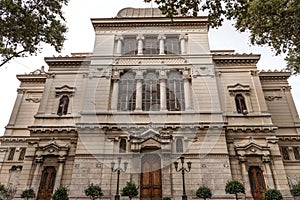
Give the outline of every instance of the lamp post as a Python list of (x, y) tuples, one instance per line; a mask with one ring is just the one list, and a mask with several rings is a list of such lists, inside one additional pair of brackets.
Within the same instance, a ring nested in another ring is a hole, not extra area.
[(117, 187), (116, 191), (115, 200), (120, 200), (119, 187), (119, 179), (121, 170), (123, 172), (125, 172), (127, 170), (128, 162), (124, 162), (124, 164), (123, 162), (124, 166), (123, 170), (120, 166), (121, 162), (121, 157), (118, 157), (118, 164), (117, 168), (114, 168), (116, 163), (115, 162), (111, 162), (111, 171), (113, 172), (117, 172)]
[(175, 168), (176, 171), (179, 172), (181, 171), (182, 175), (182, 179), (183, 191), (182, 200), (187, 200), (187, 197), (185, 189), (185, 176), (184, 178), (185, 172), (190, 172), (191, 168), (191, 164), (192, 164), (191, 162), (187, 162), (188, 169), (183, 166), (184, 164), (184, 157), (182, 156), (180, 157), (181, 163), (181, 168), (178, 168), (178, 162), (176, 161), (174, 162)]

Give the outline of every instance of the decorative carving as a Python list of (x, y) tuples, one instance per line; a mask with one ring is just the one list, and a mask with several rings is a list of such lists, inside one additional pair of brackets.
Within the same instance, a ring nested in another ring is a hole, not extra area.
[(193, 66), (192, 69), (192, 75), (193, 77), (206, 76), (215, 76), (215, 75), (214, 71), (213, 66)]
[(59, 87), (55, 87), (56, 97), (60, 97), (62, 95), (67, 95), (72, 96), (74, 95), (76, 91), (76, 87), (72, 87), (67, 85), (66, 85)]
[(267, 101), (271, 101), (278, 100), (282, 99), (282, 96), (265, 96), (265, 100)]

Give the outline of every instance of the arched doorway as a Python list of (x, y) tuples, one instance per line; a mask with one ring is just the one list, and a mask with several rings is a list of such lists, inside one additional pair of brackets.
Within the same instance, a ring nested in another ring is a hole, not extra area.
[(39, 187), (38, 196), (37, 200), (51, 200), (51, 196), (53, 192), (55, 181), (56, 175), (56, 171), (54, 167), (52, 166), (48, 166), (43, 170)]
[(263, 173), (261, 169), (257, 166), (251, 166), (249, 169), (249, 177), (251, 186), (251, 190), (254, 200), (263, 200), (264, 198), (264, 194), (266, 190), (266, 188)]
[(141, 171), (140, 192), (140, 200), (161, 200), (162, 198), (162, 189), (161, 168), (161, 158), (156, 154), (148, 154), (143, 157), (141, 163)]

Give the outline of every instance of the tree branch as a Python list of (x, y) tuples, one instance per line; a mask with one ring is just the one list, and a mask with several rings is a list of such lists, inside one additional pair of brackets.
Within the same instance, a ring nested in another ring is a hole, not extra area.
[(4, 60), (1, 64), (0, 62), (0, 67), (1, 67), (14, 58), (17, 57), (24, 52), (26, 51), (24, 50), (21, 51), (16, 53), (14, 53), (14, 54), (10, 56), (5, 59)]

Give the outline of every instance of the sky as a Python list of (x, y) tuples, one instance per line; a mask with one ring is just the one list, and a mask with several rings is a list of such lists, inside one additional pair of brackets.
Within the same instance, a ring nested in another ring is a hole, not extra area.
[[(69, 30), (66, 36), (67, 40), (61, 53), (56, 53), (52, 47), (45, 45), (41, 53), (36, 56), (32, 56), (27, 58), (19, 58), (14, 60), (0, 68), (0, 89), (2, 98), (0, 98), (0, 108), (1, 112), (0, 117), (0, 135), (4, 135), (4, 128), (8, 122), (13, 108), (17, 93), (17, 89), (19, 86), (19, 82), (16, 78), (17, 74), (29, 73), (44, 66), (47, 70), (47, 66), (44, 61), (44, 57), (48, 57), (61, 55), (63, 56), (78, 52), (92, 52), (94, 43), (94, 30), (91, 23), (90, 18), (108, 18), (115, 17), (119, 10), (126, 7), (133, 7), (137, 8), (146, 7), (151, 7), (151, 3), (144, 3), (143, 0), (111, 0), (107, 1), (93, 0), (87, 0), (83, 1), (79, 0), (70, 0), (69, 5), (64, 8), (64, 12)], [(274, 54), (269, 47), (264, 47), (250, 46), (248, 36), (246, 33), (239, 33), (232, 27), (230, 22), (228, 22), (218, 29), (210, 29), (209, 36), (210, 46), (212, 50), (234, 50), (238, 53), (248, 53), (261, 54), (261, 58), (257, 65), (259, 70), (277, 69), (279, 70), (285, 67), (284, 56), (274, 56)], [(292, 87), (292, 92), (298, 111), (300, 111), (300, 76), (292, 76), (289, 80), (289, 82)]]

